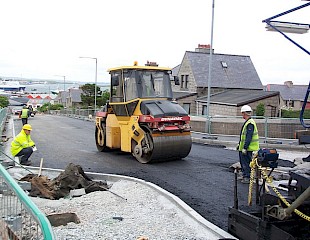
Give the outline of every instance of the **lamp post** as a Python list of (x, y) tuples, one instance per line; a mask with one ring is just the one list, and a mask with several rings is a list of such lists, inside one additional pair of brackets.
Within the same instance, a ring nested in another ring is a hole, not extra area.
[(95, 94), (94, 92), (95, 96), (94, 103), (95, 104), (94, 109), (96, 115), (97, 105), (97, 99), (96, 101), (97, 95), (97, 58), (93, 57), (81, 57), (79, 58), (84, 58), (91, 59), (95, 60)]
[(207, 111), (206, 128), (206, 132), (210, 133), (210, 120), (209, 116), (210, 112), (210, 101), (211, 83), (211, 78), (212, 64), (213, 46), (213, 36), (214, 18), (214, 12), (215, 0), (212, 0), (212, 13), (211, 30), (211, 34), (210, 51), (209, 63), (208, 78), (208, 84), (207, 101)]
[(66, 76), (60, 75), (56, 75), (54, 76), (62, 77), (64, 81), (64, 92), (65, 90), (65, 86)]
[[(286, 33), (288, 33), (303, 34), (308, 32), (310, 28), (310, 24), (305, 24), (290, 22), (275, 21), (273, 20), (281, 16), (282, 16), (309, 6), (310, 6), (310, 2), (300, 6), (281, 13), (274, 16), (266, 19), (261, 22), (267, 23), (266, 24), (266, 29), (269, 31), (275, 31), (283, 35), (284, 37), (295, 45), (309, 55), (310, 55), (310, 52), (285, 34)], [(306, 93), (302, 107), (300, 113), (300, 121), (303, 127), (308, 128), (310, 128), (310, 125), (307, 125), (304, 121), (304, 117), (303, 115), (306, 108), (306, 104), (307, 104), (310, 92), (310, 83), (309, 81), (308, 89)], [(281, 113), (281, 108), (280, 111)]]

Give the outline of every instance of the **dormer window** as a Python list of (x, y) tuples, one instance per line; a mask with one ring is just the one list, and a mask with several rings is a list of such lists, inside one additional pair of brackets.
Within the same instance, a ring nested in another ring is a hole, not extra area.
[(222, 61), (221, 62), (223, 68), (227, 68), (228, 66), (226, 62)]

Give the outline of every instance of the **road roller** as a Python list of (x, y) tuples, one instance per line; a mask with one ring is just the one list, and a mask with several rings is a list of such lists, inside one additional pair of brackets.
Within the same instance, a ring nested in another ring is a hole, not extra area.
[(160, 67), (154, 62), (148, 62), (140, 67), (136, 61), (132, 66), (124, 66), (108, 69), (110, 76), (110, 98), (106, 105), (101, 110), (96, 113), (96, 124), (95, 137), (97, 149), (102, 152), (114, 149), (118, 149), (123, 152), (131, 153), (140, 163), (148, 163), (168, 161), (184, 158), (189, 154), (192, 144), (190, 129), (190, 117), (187, 113), (173, 98), (171, 85), (171, 81), (174, 81), (176, 85), (180, 85), (178, 77), (172, 78), (171, 69), (166, 67)]

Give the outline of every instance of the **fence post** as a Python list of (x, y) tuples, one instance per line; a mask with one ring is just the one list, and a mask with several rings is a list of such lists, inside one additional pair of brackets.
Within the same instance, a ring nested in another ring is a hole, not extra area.
[(268, 117), (265, 117), (265, 143), (269, 144), (268, 143), (267, 141), (268, 129)]

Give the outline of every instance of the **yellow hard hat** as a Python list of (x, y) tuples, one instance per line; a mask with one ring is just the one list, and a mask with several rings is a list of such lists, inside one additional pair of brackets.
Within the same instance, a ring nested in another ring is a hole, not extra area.
[(24, 125), (23, 125), (22, 129), (25, 130), (32, 130), (32, 128), (30, 124), (26, 124)]

